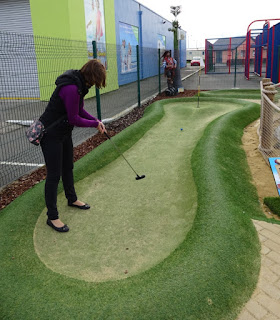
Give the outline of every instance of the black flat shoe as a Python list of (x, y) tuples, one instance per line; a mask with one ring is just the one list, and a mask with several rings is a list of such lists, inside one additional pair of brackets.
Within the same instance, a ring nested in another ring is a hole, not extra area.
[(77, 205), (68, 203), (68, 206), (74, 207), (84, 210), (90, 209), (90, 206), (87, 204), (86, 204), (82, 206)]
[(55, 230), (59, 232), (68, 232), (69, 230), (69, 228), (66, 224), (62, 227), (57, 227), (50, 221), (52, 220), (47, 219), (47, 223), (46, 221), (47, 225), (48, 225)]

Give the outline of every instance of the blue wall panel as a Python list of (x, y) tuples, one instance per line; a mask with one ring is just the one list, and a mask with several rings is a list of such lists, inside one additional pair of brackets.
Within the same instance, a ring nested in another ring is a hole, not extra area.
[[(139, 32), (140, 74), (141, 79), (157, 75), (158, 73), (158, 34), (162, 35), (166, 37), (166, 50), (172, 50), (173, 55), (173, 32), (168, 31), (168, 28), (172, 28), (172, 23), (144, 6), (133, 0), (115, 0), (115, 12), (116, 34), (116, 42), (118, 46), (118, 65), (121, 66), (121, 47), (122, 43), (120, 37), (120, 22), (137, 27)], [(121, 68), (119, 67), (118, 73), (119, 81), (119, 85), (121, 85), (132, 82), (137, 80), (137, 75), (136, 71), (132, 72), (124, 73), (121, 72)], [(186, 39), (181, 41), (180, 47), (181, 49), (180, 67), (186, 67)]]
[(257, 36), (255, 42), (255, 70), (254, 70), (259, 76), (261, 73), (261, 61), (262, 43), (262, 34), (261, 34)]
[(280, 47), (280, 23), (279, 23), (275, 25), (274, 42), (273, 58), (272, 75), (272, 79), (271, 77), (272, 82), (277, 83), (279, 82), (279, 65), (278, 50), (280, 50), (279, 45)]
[(272, 55), (273, 37), (273, 29), (274, 29), (273, 27), (269, 29), (268, 41), (267, 50), (267, 69), (266, 76), (267, 78), (271, 78), (271, 73)]

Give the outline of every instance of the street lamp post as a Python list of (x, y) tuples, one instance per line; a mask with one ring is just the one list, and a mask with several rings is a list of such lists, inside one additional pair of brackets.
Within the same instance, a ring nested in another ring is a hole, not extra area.
[(173, 28), (169, 28), (168, 30), (173, 32), (174, 36), (174, 58), (177, 62), (177, 66), (175, 70), (174, 85), (176, 89), (182, 87), (181, 77), (180, 70), (180, 52), (179, 47), (178, 32), (180, 27), (177, 18), (178, 15), (181, 11), (181, 6), (170, 6), (171, 12), (174, 15), (175, 19), (172, 23)]

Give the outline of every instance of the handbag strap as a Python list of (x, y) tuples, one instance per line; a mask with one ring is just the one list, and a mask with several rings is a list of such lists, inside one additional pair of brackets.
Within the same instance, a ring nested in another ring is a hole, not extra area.
[(63, 115), (63, 116), (59, 118), (48, 126), (48, 127), (45, 128), (45, 132), (48, 128), (49, 129), (53, 127), (63, 120), (65, 119), (66, 121), (67, 117), (67, 113), (66, 115)]
[[(47, 127), (45, 127), (44, 131), (45, 131), (50, 128), (54, 127), (56, 125), (61, 121), (65, 119), (66, 120), (68, 118), (67, 113), (66, 114), (59, 118)], [(83, 97), (81, 94), (80, 98), (79, 105), (81, 108), (83, 101)]]

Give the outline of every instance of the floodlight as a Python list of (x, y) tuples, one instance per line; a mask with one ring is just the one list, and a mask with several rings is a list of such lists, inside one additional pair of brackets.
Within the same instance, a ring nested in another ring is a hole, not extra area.
[(176, 19), (177, 15), (181, 12), (181, 6), (170, 6), (171, 12), (175, 17)]

